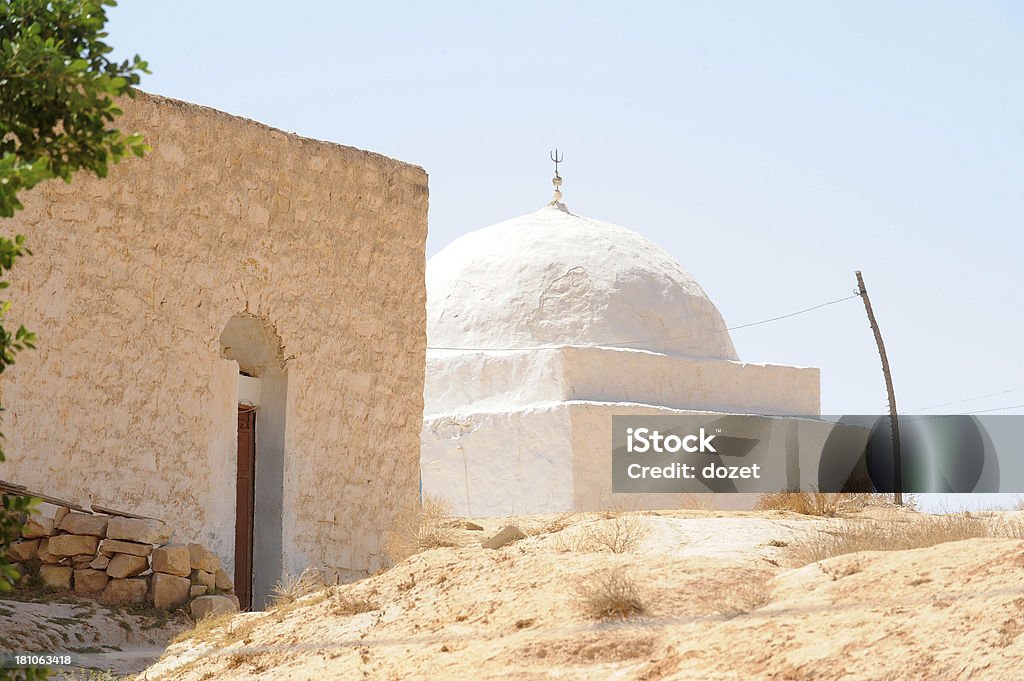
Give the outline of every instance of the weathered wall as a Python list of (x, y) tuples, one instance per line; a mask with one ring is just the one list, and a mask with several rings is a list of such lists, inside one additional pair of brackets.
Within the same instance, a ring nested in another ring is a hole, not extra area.
[(466, 351), (431, 350), (427, 351), (425, 389), (425, 417), (483, 411), (500, 411), (569, 400), (586, 400), (648, 404), (688, 410), (783, 415), (818, 415), (820, 407), (820, 377), (816, 368), (670, 356), (642, 350), (594, 347), (566, 347), (522, 350)]
[[(425, 419), (422, 442), (422, 472), (424, 493), (449, 498), (458, 514), (494, 517), (572, 511), (596, 511), (614, 508), (633, 510), (685, 508), (692, 495), (687, 493), (612, 493), (612, 416), (706, 415), (715, 418), (722, 416), (713, 412), (682, 410), (636, 403), (584, 401), (580, 400), (548, 404), (502, 412), (469, 412), (459, 415), (437, 416)], [(810, 489), (818, 483), (819, 454), (837, 425), (812, 419), (747, 416), (733, 426), (753, 428), (766, 437), (758, 454), (774, 464), (764, 468), (765, 481), (780, 490), (792, 488)], [(751, 508), (757, 495), (745, 493), (714, 494), (715, 508)], [(795, 448), (785, 440), (788, 433), (798, 438)], [(801, 458), (793, 462), (793, 451)]]
[(379, 565), (381, 542), (395, 509), (416, 499), (425, 338), (424, 291), (427, 179), (423, 169), (360, 150), (302, 138), (203, 107), (147, 95), (126, 104), (120, 127), (145, 134), (153, 154), (119, 164), (104, 181), (82, 175), (69, 185), (53, 181), (26, 196), (26, 209), (4, 229), (25, 233), (34, 254), (15, 269), (12, 318), (39, 332), (40, 349), (25, 354), (2, 381), (8, 458), (1, 476), (53, 494), (175, 519), (186, 540), (201, 541), (223, 556), (232, 556), (234, 509), (234, 404), (237, 386), (220, 355), (219, 336), (233, 314), (250, 313), (270, 323), (281, 339), (288, 380), (285, 445), (283, 547), (286, 571), (319, 564), (346, 570), (369, 570)]

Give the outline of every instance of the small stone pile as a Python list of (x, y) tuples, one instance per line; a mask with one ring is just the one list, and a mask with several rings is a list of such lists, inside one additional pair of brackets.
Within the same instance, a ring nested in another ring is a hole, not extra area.
[(77, 595), (95, 598), (106, 606), (148, 602), (158, 608), (171, 610), (188, 604), (193, 615), (197, 620), (208, 614), (237, 610), (239, 603), (230, 577), (222, 568), (218, 556), (200, 544), (170, 544), (173, 530), (160, 520), (77, 512), (60, 506), (52, 517), (31, 516), (22, 529), (22, 539), (7, 547), (7, 559), (20, 565), (24, 582), (36, 567), (42, 583), (48, 587), (74, 591)]

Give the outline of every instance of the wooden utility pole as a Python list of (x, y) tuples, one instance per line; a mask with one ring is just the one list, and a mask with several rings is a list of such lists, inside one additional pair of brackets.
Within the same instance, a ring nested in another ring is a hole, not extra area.
[(858, 287), (858, 292), (864, 303), (867, 314), (876, 342), (880, 356), (888, 397), (892, 439), (894, 475), (894, 501), (898, 506), (903, 506), (903, 496), (901, 455), (898, 416), (892, 379), (889, 365), (881, 333), (874, 315), (870, 301), (861, 272), (855, 271)]

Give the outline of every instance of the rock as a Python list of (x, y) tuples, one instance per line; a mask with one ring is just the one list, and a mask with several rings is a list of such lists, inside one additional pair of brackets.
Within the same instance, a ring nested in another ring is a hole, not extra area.
[(215, 574), (200, 570), (193, 570), (191, 574), (191, 579), (192, 583), (202, 585), (206, 587), (210, 590), (214, 589), (216, 586)]
[(138, 575), (147, 570), (149, 565), (146, 557), (127, 554), (117, 554), (110, 559), (106, 569), (106, 574), (115, 579), (122, 579)]
[(95, 558), (91, 555), (79, 555), (72, 558), (72, 565), (77, 569), (84, 568), (90, 564)]
[(463, 524), (463, 528), (467, 530), (476, 531), (481, 531), (485, 528), (477, 524), (466, 520)]
[(42, 565), (39, 570), (40, 576), (44, 585), (53, 588), (63, 589), (67, 590), (71, 588), (71, 580), (73, 571), (71, 567), (55, 565)]
[(50, 554), (56, 556), (95, 555), (99, 541), (97, 537), (92, 535), (67, 534), (50, 536), (47, 548)]
[(49, 518), (38, 516), (33, 516), (28, 519), (21, 532), (22, 537), (29, 539), (47, 537), (54, 534), (55, 530), (53, 520)]
[(213, 553), (200, 544), (191, 543), (187, 546), (190, 554), (190, 561), (191, 569), (196, 570), (200, 570), (210, 573), (214, 573), (221, 567), (219, 558)]
[(104, 540), (100, 547), (100, 552), (106, 555), (111, 556), (118, 553), (140, 556), (149, 556), (152, 552), (153, 548), (151, 545), (119, 540), (109, 539)]
[(237, 603), (228, 596), (216, 595), (199, 596), (191, 602), (190, 609), (193, 619), (197, 622), (206, 617), (211, 617), (225, 613), (238, 612)]
[(98, 600), (104, 605), (123, 605), (144, 602), (148, 588), (145, 579), (134, 578), (132, 579), (111, 579), (105, 587)]
[(482, 543), (483, 547), (489, 549), (497, 549), (517, 541), (525, 538), (526, 536), (518, 527), (509, 525), (505, 527), (495, 535)]
[(89, 564), (91, 568), (105, 571), (108, 566), (111, 559), (109, 556), (103, 555), (99, 555)]
[(92, 569), (76, 569), (74, 572), (74, 590), (76, 594), (83, 595), (94, 595), (103, 591), (109, 579), (107, 574), (103, 571)]
[(49, 540), (47, 537), (40, 540), (37, 556), (41, 563), (46, 564), (55, 564), (61, 562), (61, 556), (54, 556), (48, 551)]
[(233, 582), (229, 575), (222, 569), (218, 569), (215, 574), (215, 588), (221, 591), (233, 591)]
[(191, 572), (191, 559), (188, 547), (183, 545), (169, 545), (154, 549), (152, 556), (152, 568), (154, 572), (164, 573), (184, 577), (189, 577)]
[(54, 511), (53, 523), (55, 528), (59, 527), (60, 523), (63, 519), (70, 511), (70, 509), (66, 507), (59, 507)]
[(101, 538), (105, 536), (109, 517), (107, 516), (78, 513), (73, 513), (66, 514), (58, 525), (59, 529), (70, 534), (81, 535), (89, 535)]
[(207, 587), (200, 585), (192, 585), (190, 589), (190, 598), (195, 598), (199, 596), (207, 595)]
[(158, 572), (153, 574), (152, 581), (152, 597), (154, 606), (161, 609), (169, 610), (184, 604), (189, 598), (191, 586), (189, 579), (182, 577)]
[(33, 539), (13, 542), (7, 549), (6, 556), (12, 562), (26, 562), (37, 557), (40, 539)]
[(107, 537), (111, 539), (117, 539), (149, 544), (163, 545), (169, 542), (173, 532), (162, 520), (150, 519), (111, 517), (107, 529)]
[(232, 602), (236, 611), (240, 611), (240, 602), (238, 596), (233, 593), (229, 594), (224, 594), (222, 595), (232, 600)]

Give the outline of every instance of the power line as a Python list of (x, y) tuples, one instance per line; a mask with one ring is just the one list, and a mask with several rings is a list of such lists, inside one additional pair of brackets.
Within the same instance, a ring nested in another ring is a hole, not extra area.
[(991, 412), (1001, 411), (1005, 411), (1013, 409), (1024, 408), (1024, 403), (1020, 404), (1013, 405), (996, 408), (986, 409), (968, 412), (964, 412), (964, 415), (979, 414)]
[(950, 417), (951, 416), (962, 416), (984, 414), (994, 412), (1000, 412), (1024, 408), (1024, 403), (1021, 404), (1011, 405), (994, 408), (984, 409), (954, 414), (918, 415), (900, 417), (900, 421), (912, 421), (931, 420)]
[(991, 397), (1017, 392), (1024, 390), (1024, 387), (1018, 387), (1009, 389), (957, 400), (921, 407), (912, 408), (910, 411), (921, 411), (968, 402)]
[[(822, 303), (797, 311), (758, 321), (725, 328), (721, 330), (680, 336), (674, 336), (651, 339), (642, 339), (600, 344), (596, 347), (614, 347), (652, 342), (661, 342), (673, 340), (680, 340), (711, 335), (716, 335), (782, 320), (860, 297), (858, 293), (852, 295)], [(431, 350), (484, 351), (525, 350), (548, 349), (566, 348), (565, 344), (557, 345), (518, 347), (462, 347), (426, 346)]]

